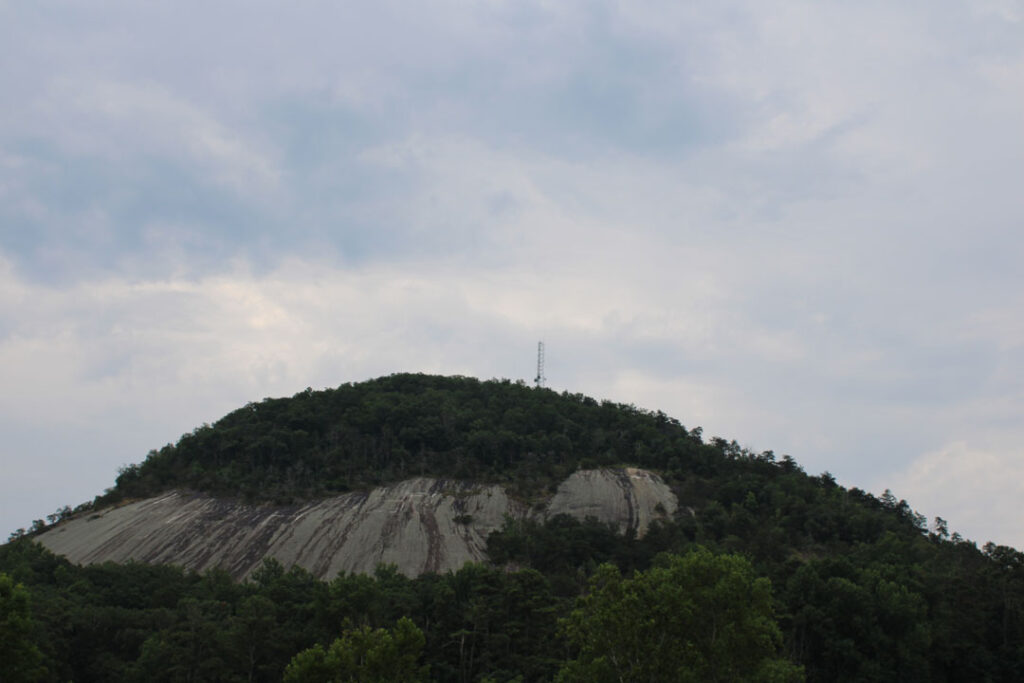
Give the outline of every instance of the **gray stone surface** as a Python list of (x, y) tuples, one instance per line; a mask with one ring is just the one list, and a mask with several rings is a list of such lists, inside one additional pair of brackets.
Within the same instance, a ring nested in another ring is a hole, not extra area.
[(617, 525), (621, 533), (632, 528), (640, 537), (654, 519), (670, 518), (677, 508), (676, 498), (669, 488), (659, 476), (648, 471), (634, 468), (618, 469), (581, 470), (573, 474), (560, 485), (555, 495), (549, 502), (546, 509), (547, 517), (564, 512), (580, 519), (593, 517), (603, 522)]
[[(419, 477), (364, 493), (349, 493), (298, 506), (254, 505), (179, 491), (70, 519), (37, 537), (38, 542), (77, 563), (136, 561), (175, 564), (200, 571), (215, 567), (223, 568), (239, 579), (247, 576), (269, 556), (287, 566), (300, 565), (320, 578), (330, 578), (341, 572), (370, 572), (380, 563), (394, 563), (404, 575), (455, 570), (468, 561), (484, 561), (487, 534), (501, 526), (506, 515), (519, 519), (531, 513), (524, 504), (509, 498), (501, 487)], [(592, 517), (643, 533), (652, 519), (675, 512), (676, 498), (658, 476), (644, 470), (603, 470), (578, 471), (566, 480), (543, 508), (542, 516), (566, 513), (579, 518)]]

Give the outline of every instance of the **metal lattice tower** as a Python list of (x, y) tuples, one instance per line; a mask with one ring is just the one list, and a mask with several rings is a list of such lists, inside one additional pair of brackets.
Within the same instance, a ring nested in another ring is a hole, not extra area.
[(534, 380), (535, 386), (538, 388), (543, 387), (546, 380), (544, 373), (544, 355), (545, 353), (543, 340), (538, 342), (537, 361), (537, 374)]

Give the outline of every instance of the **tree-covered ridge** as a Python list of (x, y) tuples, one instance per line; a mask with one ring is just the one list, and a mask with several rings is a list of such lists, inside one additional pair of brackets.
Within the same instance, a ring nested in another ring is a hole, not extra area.
[(113, 491), (100, 502), (150, 495), (171, 487), (187, 487), (209, 492), (281, 501), (360, 489), (421, 475), (503, 483), (523, 496), (542, 492), (579, 468), (628, 463), (659, 469), (675, 468), (700, 469), (702, 462), (719, 458), (721, 449), (702, 444), (699, 429), (691, 433), (669, 416), (579, 395), (532, 388), (506, 380), (481, 381), (473, 378), (401, 374), (320, 391), (307, 390), (289, 398), (269, 398), (234, 411), (213, 424), (201, 426), (172, 445), (151, 452), (143, 463), (123, 468)]

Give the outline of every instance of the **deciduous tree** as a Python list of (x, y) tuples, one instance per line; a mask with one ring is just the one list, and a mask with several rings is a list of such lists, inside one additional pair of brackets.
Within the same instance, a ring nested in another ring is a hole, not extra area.
[(294, 657), (285, 672), (284, 683), (391, 683), (400, 681), (411, 683), (426, 680), (426, 668), (418, 663), (425, 641), (423, 634), (410, 619), (402, 617), (393, 629), (371, 629), (365, 626), (347, 631), (326, 649), (319, 645), (301, 652)]
[(802, 669), (777, 655), (782, 637), (772, 615), (770, 581), (756, 577), (750, 563), (739, 555), (715, 555), (701, 547), (684, 556), (662, 556), (655, 567), (625, 579), (614, 565), (602, 565), (592, 579), (590, 592), (579, 600), (577, 608), (562, 623), (563, 632), (578, 651), (578, 656), (562, 669), (557, 680), (598, 682), (651, 681), (802, 681)]

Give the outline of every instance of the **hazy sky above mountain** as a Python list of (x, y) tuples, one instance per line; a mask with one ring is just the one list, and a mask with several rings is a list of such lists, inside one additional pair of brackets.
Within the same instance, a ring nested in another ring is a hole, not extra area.
[(405, 371), (531, 379), (538, 339), (546, 340), (549, 386), (655, 409), (751, 448), (791, 454), (812, 474), (828, 470), (842, 483), (880, 493), (887, 487), (929, 518), (940, 515), (968, 538), (1024, 546), (1024, 134), (1024, 1), (906, 2), (314, 2), (0, 2), (0, 465), (0, 531), (6, 532), (110, 487), (118, 467), (249, 401)]

